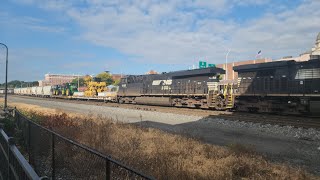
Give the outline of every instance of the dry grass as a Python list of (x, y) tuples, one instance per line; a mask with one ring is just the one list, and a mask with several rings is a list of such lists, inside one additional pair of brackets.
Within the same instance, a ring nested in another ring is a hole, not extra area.
[(68, 115), (64, 113), (49, 109), (26, 105), (19, 104), (15, 104), (19, 109), (23, 109), (29, 116), (35, 118), (44, 126), (53, 129), (63, 135), (76, 140), (101, 152), (108, 154), (130, 166), (140, 170), (159, 179), (317, 179), (303, 170), (290, 167), (288, 165), (271, 163), (261, 156), (253, 152), (250, 148), (246, 148), (240, 145), (232, 145), (228, 148), (206, 144), (204, 144), (196, 140), (176, 135), (169, 134), (152, 128), (140, 128), (133, 125), (126, 124), (99, 117), (92, 118), (80, 116), (76, 114)]

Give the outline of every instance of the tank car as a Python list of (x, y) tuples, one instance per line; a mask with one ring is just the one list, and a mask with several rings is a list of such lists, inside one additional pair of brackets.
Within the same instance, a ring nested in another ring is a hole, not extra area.
[(119, 103), (132, 103), (154, 105), (185, 107), (193, 107), (207, 109), (211, 108), (216, 109), (225, 109), (227, 102), (225, 96), (219, 93), (218, 84), (220, 77), (225, 72), (222, 68), (211, 67), (209, 68), (188, 70), (164, 73), (160, 74), (140, 75), (131, 75), (121, 79), (119, 86), (118, 95), (117, 95)]
[(319, 115), (320, 105), (320, 60), (319, 56), (312, 56), (311, 60), (303, 62), (297, 62), (293, 60), (287, 61), (279, 61), (267, 63), (244, 65), (234, 67), (235, 72), (238, 72), (238, 87), (235, 102), (235, 107), (240, 111), (269, 112), (283, 114), (315, 114)]

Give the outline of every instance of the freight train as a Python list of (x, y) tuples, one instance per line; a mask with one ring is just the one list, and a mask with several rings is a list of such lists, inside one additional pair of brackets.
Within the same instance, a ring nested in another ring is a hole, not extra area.
[(320, 108), (320, 60), (319, 56), (311, 56), (311, 60), (303, 62), (289, 61), (279, 61), (267, 63), (244, 65), (234, 67), (234, 71), (238, 73), (238, 82), (220, 81), (223, 70), (218, 68), (210, 68), (176, 72), (156, 75), (129, 76), (121, 80), (118, 95), (118, 99), (120, 103), (128, 103), (147, 104), (162, 105), (180, 107), (195, 107), (204, 109), (231, 110), (270, 113), (298, 115), (312, 115), (319, 114)]
[[(169, 106), (221, 110), (256, 112), (301, 115), (319, 115), (320, 109), (320, 56), (311, 56), (311, 60), (303, 62), (289, 61), (277, 61), (273, 62), (238, 66), (233, 68), (238, 75), (238, 80), (231, 82), (222, 80), (225, 73), (224, 69), (213, 67), (198, 69), (170, 72), (161, 74), (139, 75), (130, 75), (121, 79), (118, 89), (111, 91), (96, 92), (88, 98), (87, 93), (76, 93), (68, 98), (80, 99), (83, 98), (125, 103)], [(41, 96), (47, 96), (52, 97), (52, 87), (33, 87), (28, 89), (20, 88), (14, 90), (14, 94), (20, 94), (39, 95), (39, 91), (43, 93)]]

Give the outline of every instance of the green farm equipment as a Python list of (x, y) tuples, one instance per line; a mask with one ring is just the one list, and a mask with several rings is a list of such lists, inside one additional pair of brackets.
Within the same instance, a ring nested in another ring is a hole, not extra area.
[(65, 83), (67, 84), (61, 86), (61, 85), (54, 86), (52, 90), (53, 92), (52, 91), (53, 95), (59, 96), (57, 95), (68, 96), (72, 96), (74, 92), (77, 92), (78, 91), (77, 87), (69, 83)]
[(66, 96), (72, 96), (74, 92), (77, 92), (78, 91), (77, 87), (69, 83), (67, 83), (62, 87), (61, 88), (61, 95)]

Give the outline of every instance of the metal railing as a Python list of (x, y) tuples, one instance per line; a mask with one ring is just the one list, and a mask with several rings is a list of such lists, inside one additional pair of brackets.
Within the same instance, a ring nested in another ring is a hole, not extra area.
[(1, 126), (0, 127), (0, 179), (7, 180), (7, 179), (24, 180), (28, 180), (41, 179), (32, 168), (30, 165), (15, 145), (14, 143), (14, 139), (12, 137), (8, 137), (6, 133), (3, 130)]
[(41, 176), (45, 176), (51, 179), (154, 179), (123, 164), (86, 146), (62, 136), (30, 120), (16, 109), (11, 112), (14, 117), (22, 138), (21, 145), (27, 153), (29, 162), (34, 168), (35, 171)]

